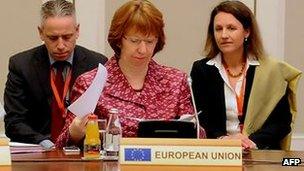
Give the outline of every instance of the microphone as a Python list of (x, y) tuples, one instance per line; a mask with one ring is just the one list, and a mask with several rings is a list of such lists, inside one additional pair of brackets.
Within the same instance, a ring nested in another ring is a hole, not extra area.
[(194, 113), (197, 124), (196, 130), (197, 134), (197, 139), (199, 139), (200, 127), (199, 119), (198, 117), (198, 113), (196, 107), (196, 105), (193, 92), (192, 85), (192, 80), (190, 76), (188, 78), (187, 76), (188, 87), (189, 85), (191, 97), (194, 109)]

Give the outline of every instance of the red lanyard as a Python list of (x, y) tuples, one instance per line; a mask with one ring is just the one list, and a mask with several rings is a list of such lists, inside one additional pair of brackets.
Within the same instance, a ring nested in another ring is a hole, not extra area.
[[(244, 73), (243, 76), (244, 74), (241, 87), (240, 92), (240, 93), (238, 96), (236, 92), (235, 91), (236, 99), (238, 113), (237, 114), (240, 121), (242, 120), (240, 118), (242, 117), (243, 113), (244, 96), (245, 91), (246, 77)], [(243, 123), (239, 123), (240, 131), (242, 134), (243, 130), (243, 125), (244, 127)]]
[(244, 77), (242, 81), (241, 90), (240, 88), (240, 93), (238, 96), (236, 92), (235, 95), (236, 93), (236, 99), (238, 114), (238, 116), (242, 116), (243, 114), (243, 105), (244, 101), (245, 85), (246, 83), (245, 74)]
[(50, 78), (51, 76), (51, 86), (54, 96), (59, 108), (62, 113), (63, 118), (65, 118), (66, 114), (66, 111), (64, 103), (65, 102), (65, 98), (68, 92), (71, 79), (71, 70), (68, 66), (66, 77), (64, 84), (63, 95), (61, 100), (59, 95), (58, 90), (55, 84), (55, 76), (54, 69), (51, 69)]

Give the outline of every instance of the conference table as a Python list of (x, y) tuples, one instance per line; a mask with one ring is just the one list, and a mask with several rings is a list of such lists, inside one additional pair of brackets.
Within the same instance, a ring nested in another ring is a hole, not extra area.
[[(96, 171), (119, 171), (130, 170), (134, 171), (138, 170), (143, 171), (159, 171), (163, 170), (168, 171), (172, 170), (176, 171), (183, 170), (189, 170), (193, 171), (197, 170), (210, 170), (210, 168), (206, 169), (202, 166), (198, 167), (198, 166), (193, 167), (185, 166), (141, 166), (139, 165), (130, 167), (120, 166), (118, 161), (85, 160), (81, 159), (83, 154), (77, 155), (66, 155), (60, 150), (55, 150), (47, 152), (39, 153), (34, 153), (12, 154), (12, 166), (7, 170), (16, 171)], [(295, 171), (304, 171), (304, 163), (297, 166), (282, 166), (282, 162), (283, 158), (300, 158), (302, 162), (304, 162), (304, 151), (290, 151), (268, 150), (254, 150), (247, 153), (243, 155), (243, 166), (236, 168), (215, 167), (211, 170), (218, 170), (231, 171), (235, 170), (250, 171), (284, 171), (288, 170)]]

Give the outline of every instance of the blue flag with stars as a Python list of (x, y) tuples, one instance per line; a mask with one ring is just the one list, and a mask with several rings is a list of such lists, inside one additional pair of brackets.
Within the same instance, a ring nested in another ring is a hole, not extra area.
[(125, 148), (124, 151), (125, 156), (123, 157), (125, 157), (125, 161), (151, 161), (151, 149), (149, 148)]

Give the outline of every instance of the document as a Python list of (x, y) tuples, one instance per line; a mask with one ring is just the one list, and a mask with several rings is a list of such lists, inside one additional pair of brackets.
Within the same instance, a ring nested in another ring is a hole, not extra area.
[(68, 107), (68, 110), (77, 116), (82, 117), (90, 113), (93, 113), (95, 109), (99, 98), (105, 85), (107, 78), (107, 71), (105, 67), (101, 64), (99, 64), (97, 72), (92, 82), (92, 83), (84, 93), (74, 102)]
[(16, 142), (9, 142), (9, 146), (12, 147), (40, 147), (40, 145), (38, 144), (22, 143)]
[(10, 150), (11, 154), (24, 153), (41, 153), (47, 151), (47, 150), (43, 148), (43, 147), (38, 144), (31, 144), (15, 142), (9, 142)]

